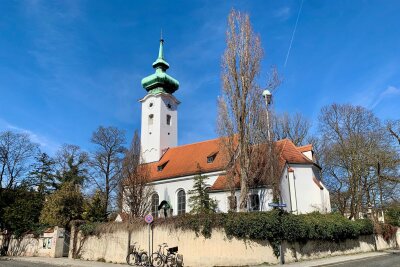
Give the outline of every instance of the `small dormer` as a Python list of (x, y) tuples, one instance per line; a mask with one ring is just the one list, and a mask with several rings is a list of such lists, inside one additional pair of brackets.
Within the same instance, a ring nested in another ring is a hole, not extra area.
[(160, 172), (163, 170), (169, 161), (168, 160), (162, 163), (157, 166), (157, 171)]
[(308, 144), (308, 145), (297, 147), (298, 151), (299, 151), (306, 157), (310, 160), (313, 161), (315, 161), (314, 155), (313, 148), (312, 144)]
[(218, 151), (217, 151), (210, 153), (207, 157), (207, 163), (213, 163), (218, 153)]

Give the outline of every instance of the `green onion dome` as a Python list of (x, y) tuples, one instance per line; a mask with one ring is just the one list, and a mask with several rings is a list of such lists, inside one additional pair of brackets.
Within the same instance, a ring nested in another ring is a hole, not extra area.
[(175, 92), (179, 87), (179, 82), (175, 79), (167, 74), (166, 71), (169, 67), (169, 64), (165, 61), (163, 53), (163, 46), (164, 40), (161, 38), (160, 43), (159, 54), (156, 60), (152, 65), (155, 70), (155, 73), (143, 78), (141, 82), (144, 89), (146, 89), (148, 93), (153, 94), (151, 93), (164, 92), (171, 94)]

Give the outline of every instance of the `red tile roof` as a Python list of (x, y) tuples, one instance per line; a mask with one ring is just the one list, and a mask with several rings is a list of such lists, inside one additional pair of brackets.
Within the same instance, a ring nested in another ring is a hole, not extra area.
[[(150, 181), (157, 181), (172, 178), (211, 172), (222, 171), (224, 170), (227, 163), (225, 155), (227, 155), (221, 149), (221, 139), (219, 138), (201, 142), (170, 148), (167, 150), (159, 161), (146, 164), (149, 169), (150, 175)], [(284, 139), (276, 142), (276, 146), (280, 152), (280, 164), (282, 168), (286, 163), (309, 164), (313, 164), (313, 162), (303, 155), (297, 147), (288, 139)], [(215, 189), (224, 187), (227, 183), (227, 179), (225, 175), (220, 175), (213, 187)], [(213, 162), (207, 164), (207, 157), (216, 154)], [(158, 171), (158, 166), (165, 165), (161, 171)]]
[(305, 152), (312, 151), (313, 149), (313, 148), (312, 144), (309, 144), (302, 146), (296, 148), (301, 152)]
[[(214, 183), (210, 188), (210, 190), (228, 190), (229, 188), (229, 184), (228, 177), (225, 175), (220, 175)], [(239, 188), (240, 186), (240, 181), (238, 177), (236, 176), (234, 180), (234, 188)]]
[[(224, 169), (226, 164), (223, 153), (215, 153), (220, 151), (220, 140), (219, 138), (196, 143), (169, 148), (159, 161), (148, 164), (150, 171), (150, 181), (154, 181), (177, 177), (209, 172), (220, 171)], [(207, 164), (207, 157), (216, 154), (213, 162)], [(159, 166), (166, 162), (167, 162), (162, 171), (158, 171), (157, 165)]]

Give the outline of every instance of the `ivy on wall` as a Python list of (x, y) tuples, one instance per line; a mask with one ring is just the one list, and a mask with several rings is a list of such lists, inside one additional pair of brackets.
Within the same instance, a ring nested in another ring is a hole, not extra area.
[[(374, 233), (374, 227), (372, 222), (367, 219), (363, 219), (352, 221), (339, 214), (327, 214), (313, 213), (301, 215), (294, 215), (277, 210), (267, 212), (219, 213), (198, 214), (194, 215), (187, 214), (164, 219), (158, 219), (153, 223), (154, 227), (161, 226), (168, 226), (176, 229), (189, 230), (194, 231), (198, 236), (202, 235), (206, 238), (210, 238), (212, 234), (212, 229), (223, 229), (228, 237), (232, 237), (263, 241), (268, 240), (273, 247), (275, 255), (279, 256), (278, 246), (281, 241), (285, 240), (289, 242), (305, 242), (309, 240), (319, 240), (339, 242), (348, 239), (355, 239), (362, 235), (370, 235)], [(139, 219), (131, 224), (118, 224), (118, 228), (115, 223), (110, 223), (97, 226), (97, 231), (92, 226), (81, 226), (80, 229), (88, 234), (98, 232), (110, 232), (110, 229), (118, 230), (127, 229), (132, 229), (132, 225), (138, 227), (145, 226), (143, 219)]]

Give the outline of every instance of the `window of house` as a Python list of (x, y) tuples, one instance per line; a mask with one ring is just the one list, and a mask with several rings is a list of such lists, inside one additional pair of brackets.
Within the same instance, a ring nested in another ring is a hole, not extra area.
[(166, 117), (166, 123), (167, 125), (171, 125), (171, 117), (172, 116), (168, 115)]
[(148, 122), (149, 125), (153, 125), (153, 122), (154, 116), (155, 115), (151, 114), (149, 116), (149, 122), (148, 120), (149, 124)]
[(159, 171), (159, 172), (163, 170), (167, 164), (169, 162), (167, 161), (166, 161), (161, 164), (157, 166), (157, 171)]
[(228, 200), (229, 210), (236, 211), (237, 209), (237, 197), (235, 196), (228, 196)]
[(210, 154), (207, 156), (207, 163), (212, 163), (215, 159), (218, 152), (214, 152)]
[(257, 194), (253, 194), (249, 195), (249, 211), (259, 211), (260, 209), (260, 202), (259, 195)]
[(184, 190), (182, 189), (178, 191), (177, 198), (177, 213), (178, 215), (183, 214), (185, 214), (186, 210), (186, 195)]
[(151, 198), (151, 212), (153, 217), (156, 218), (158, 217), (158, 213), (159, 199), (159, 195), (156, 193), (154, 193)]

